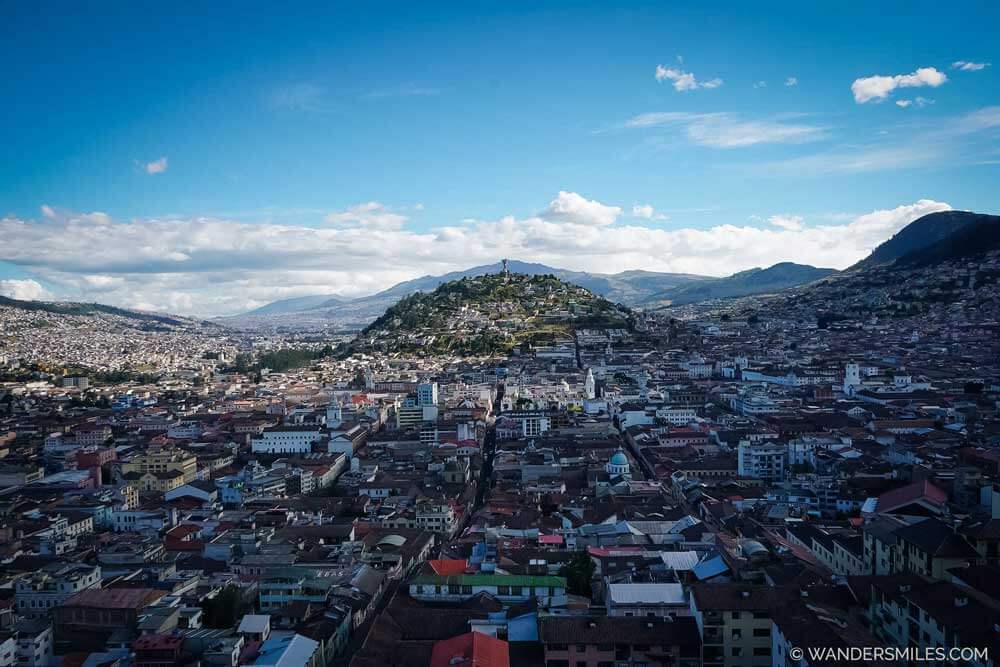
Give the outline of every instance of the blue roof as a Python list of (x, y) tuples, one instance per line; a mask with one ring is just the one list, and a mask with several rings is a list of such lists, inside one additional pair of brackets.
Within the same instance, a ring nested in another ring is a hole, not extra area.
[(696, 565), (693, 571), (694, 575), (701, 581), (705, 580), (723, 573), (729, 569), (725, 562), (720, 555), (715, 555), (707, 559)]
[(629, 465), (628, 460), (626, 456), (623, 451), (619, 450), (611, 457), (610, 462), (612, 465), (616, 465), (620, 466)]

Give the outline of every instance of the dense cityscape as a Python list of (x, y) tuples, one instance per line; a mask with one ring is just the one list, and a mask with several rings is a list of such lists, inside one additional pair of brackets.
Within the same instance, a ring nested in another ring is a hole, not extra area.
[(0, 2), (0, 95), (0, 517), (0, 667), (1000, 667), (1000, 2), (695, 2), (564, 0), (445, 2), (24, 2)]

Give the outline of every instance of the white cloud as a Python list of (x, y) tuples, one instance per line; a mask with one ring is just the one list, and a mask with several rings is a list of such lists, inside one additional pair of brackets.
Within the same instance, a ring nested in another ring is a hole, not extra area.
[(359, 226), (374, 229), (388, 230), (401, 228), (408, 220), (407, 216), (392, 212), (388, 207), (381, 203), (373, 201), (352, 206), (342, 211), (331, 213), (325, 217), (326, 222), (336, 225), (345, 226)]
[(760, 81), (756, 81), (753, 85), (753, 88), (757, 89), (762, 88), (766, 88), (768, 83), (764, 80), (758, 80)]
[(799, 231), (803, 229), (803, 219), (801, 216), (787, 215), (772, 215), (767, 219), (770, 224), (785, 230), (792, 231)]
[(990, 66), (990, 63), (980, 63), (969, 61), (964, 61), (960, 60), (952, 63), (951, 68), (960, 70), (961, 71), (980, 71)]
[(53, 298), (51, 293), (35, 280), (29, 279), (8, 279), (6, 280), (0, 280), (0, 295), (19, 300), (45, 300)]
[(795, 76), (790, 76), (785, 79), (784, 85), (788, 87), (793, 87), (798, 85), (798, 80)]
[(538, 216), (547, 221), (568, 223), (576, 225), (595, 226), (606, 226), (614, 223), (623, 210), (619, 207), (605, 205), (595, 200), (588, 200), (574, 192), (561, 191)]
[[(877, 139), (871, 142), (840, 145), (818, 153), (753, 165), (755, 169), (764, 169), (795, 176), (811, 176), (835, 173), (853, 173), (915, 168), (930, 166), (981, 164), (997, 151), (997, 135), (989, 131), (1000, 126), (1000, 106), (992, 106), (945, 118), (929, 119), (923, 122), (911, 121), (881, 133)], [(903, 107), (914, 105), (921, 107), (935, 103), (930, 99), (918, 97), (913, 100), (903, 100)]]
[(166, 171), (168, 167), (168, 158), (165, 156), (145, 164), (144, 169), (147, 174), (153, 175), (162, 173)]
[(909, 99), (900, 99), (895, 102), (896, 105), (901, 108), (905, 108), (910, 107), (913, 103), (913, 101)]
[(633, 117), (624, 123), (624, 128), (641, 128), (662, 127), (674, 125), (683, 127), (687, 137), (690, 141), (699, 145), (717, 148), (737, 148), (770, 143), (804, 143), (824, 138), (827, 133), (826, 128), (799, 122), (789, 122), (780, 118), (752, 120), (743, 120), (739, 115), (727, 112), (707, 113), (672, 112), (650, 112)]
[(676, 91), (681, 92), (695, 90), (699, 88), (712, 89), (722, 86), (723, 82), (721, 78), (715, 78), (701, 82), (698, 81), (693, 73), (687, 72), (678, 68), (668, 67), (657, 64), (655, 72), (655, 77), (656, 81), (661, 82), (667, 80), (671, 81)]
[(646, 204), (634, 204), (632, 208), (632, 217), (650, 220), (665, 220), (669, 218), (666, 215), (657, 211), (652, 205)]
[(873, 100), (877, 102), (886, 99), (896, 88), (921, 87), (925, 86), (937, 87), (947, 82), (947, 76), (933, 67), (923, 67), (909, 74), (889, 76), (878, 75), (856, 79), (851, 86), (855, 101), (860, 104), (868, 102)]
[(787, 224), (761, 223), (700, 228), (633, 225), (620, 222), (621, 208), (586, 199), (575, 192), (562, 192), (538, 216), (472, 221), (417, 233), (407, 228), (377, 229), (358, 225), (317, 227), (247, 223), (209, 218), (118, 220), (102, 225), (89, 215), (78, 214), (28, 221), (16, 218), (0, 218), (0, 260), (17, 265), (32, 276), (31, 283), (45, 282), (61, 298), (92, 300), (130, 307), (200, 315), (226, 314), (245, 310), (279, 298), (334, 293), (351, 296), (375, 292), (402, 280), (493, 262), (504, 256), (570, 269), (606, 272), (637, 269), (720, 275), (786, 260), (842, 269), (867, 255), (873, 247), (921, 215), (950, 208), (947, 204), (930, 200), (798, 228), (788, 223), (795, 216), (772, 216)]

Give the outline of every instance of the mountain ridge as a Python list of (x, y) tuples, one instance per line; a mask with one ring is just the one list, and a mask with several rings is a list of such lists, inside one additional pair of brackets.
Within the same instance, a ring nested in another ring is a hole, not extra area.
[(926, 214), (908, 224), (891, 237), (876, 247), (869, 256), (852, 265), (848, 270), (854, 270), (884, 264), (889, 264), (909, 253), (927, 248), (943, 241), (959, 230), (968, 225), (991, 220), (1000, 224), (1000, 216), (976, 213), (970, 211), (950, 210)]
[(809, 283), (837, 273), (836, 269), (822, 268), (790, 262), (781, 262), (765, 268), (758, 267), (739, 272), (727, 277), (697, 282), (677, 287), (652, 296), (636, 305), (651, 306), (665, 303), (669, 305), (684, 305), (701, 301), (745, 296), (775, 292)]

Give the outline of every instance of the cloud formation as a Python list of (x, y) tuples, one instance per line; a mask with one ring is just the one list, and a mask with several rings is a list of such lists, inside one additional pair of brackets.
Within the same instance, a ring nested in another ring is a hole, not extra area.
[(856, 103), (861, 104), (873, 101), (879, 102), (884, 100), (897, 88), (925, 87), (937, 87), (947, 82), (947, 76), (933, 67), (923, 67), (909, 74), (889, 76), (878, 75), (856, 79), (852, 84), (851, 89)]
[(605, 205), (595, 200), (589, 200), (574, 192), (560, 191), (544, 210), (539, 213), (538, 217), (548, 222), (560, 222), (578, 225), (599, 227), (614, 224), (622, 211), (621, 207)]
[(670, 80), (676, 91), (681, 92), (695, 90), (700, 88), (709, 89), (717, 88), (723, 84), (722, 78), (715, 78), (705, 81), (699, 82), (693, 73), (687, 72), (679, 68), (667, 67), (657, 64), (655, 72), (655, 77), (656, 81), (661, 82), (665, 80)]
[(788, 231), (799, 231), (803, 229), (803, 217), (795, 215), (773, 215), (768, 218), (768, 222), (772, 225)]
[(166, 171), (168, 167), (168, 158), (164, 156), (156, 160), (149, 162), (144, 165), (144, 170), (150, 175), (160, 174)]
[(328, 214), (325, 218), (326, 223), (341, 226), (357, 226), (371, 229), (386, 230), (400, 229), (408, 220), (407, 216), (392, 212), (387, 206), (379, 202), (372, 201), (352, 206), (344, 210)]
[(651, 220), (665, 220), (669, 218), (666, 215), (657, 211), (652, 205), (646, 204), (634, 204), (632, 208), (632, 217), (637, 218)]
[(17, 265), (33, 277), (27, 281), (4, 281), (2, 289), (30, 298), (45, 298), (36, 288), (46, 282), (60, 298), (90, 300), (130, 307), (204, 316), (241, 312), (279, 298), (333, 293), (351, 297), (375, 292), (402, 280), (493, 262), (504, 256), (565, 268), (601, 272), (635, 269), (720, 275), (786, 260), (842, 269), (867, 255), (873, 247), (921, 215), (951, 208), (948, 204), (927, 199), (845, 220), (820, 220), (807, 226), (795, 215), (772, 216), (766, 224), (720, 225), (705, 229), (625, 224), (620, 221), (622, 208), (564, 190), (538, 214), (524, 218), (508, 216), (495, 220), (475, 220), (418, 232), (405, 227), (383, 228), (355, 224), (312, 227), (268, 223), (254, 224), (214, 218), (111, 220), (102, 215), (80, 214), (49, 207), (53, 214), (32, 221), (15, 217), (0, 218), (0, 259)]
[(785, 79), (784, 85), (787, 87), (793, 87), (798, 85), (798, 80), (795, 76), (790, 76)]
[(8, 279), (6, 280), (0, 280), (0, 295), (10, 298), (21, 300), (47, 300), (52, 298), (51, 293), (47, 290), (37, 281), (30, 279)]
[(624, 123), (624, 127), (632, 129), (674, 126), (682, 127), (688, 139), (693, 143), (704, 146), (727, 149), (746, 147), (760, 144), (779, 143), (796, 144), (810, 142), (824, 138), (828, 132), (825, 127), (799, 122), (792, 122), (780, 117), (750, 120), (743, 119), (739, 114), (725, 112), (703, 113), (679, 112), (650, 112), (635, 116)]
[(990, 66), (990, 63), (980, 63), (960, 60), (952, 63), (951, 68), (966, 72), (973, 71), (980, 71)]

